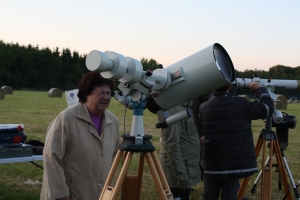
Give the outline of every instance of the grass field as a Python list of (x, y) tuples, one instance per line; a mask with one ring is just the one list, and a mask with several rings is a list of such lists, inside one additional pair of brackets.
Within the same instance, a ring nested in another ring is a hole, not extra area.
[[(56, 115), (68, 106), (64, 95), (62, 98), (49, 98), (47, 92), (25, 91), (14, 91), (13, 95), (6, 95), (4, 100), (0, 100), (0, 124), (12, 124), (19, 123), (24, 124), (25, 128), (24, 132), (27, 134), (27, 140), (39, 140), (44, 142), (47, 128), (50, 123), (56, 116)], [(38, 183), (42, 181), (42, 170), (29, 163), (24, 163), (4, 164), (0, 165), (0, 200), (38, 200), (42, 184), (30, 185), (23, 183), (30, 179)], [(287, 148), (284, 152), (290, 169), (292, 173), (294, 181), (297, 183), (300, 178), (300, 155), (299, 151), (300, 135), (300, 129), (297, 125), (295, 129), (289, 129), (289, 144)], [(156, 148), (156, 153), (160, 152), (159, 139), (160, 130), (155, 128), (157, 120), (157, 116), (145, 109), (144, 120), (145, 134), (151, 134), (153, 137), (152, 142)], [(124, 107), (113, 99), (109, 108), (119, 119), (120, 123), (120, 133), (129, 133), (131, 124), (132, 112), (128, 110), (125, 118), (124, 115)], [(142, 200), (159, 199), (154, 182), (148, 168), (147, 164), (145, 163), (141, 198)], [(272, 186), (272, 199), (278, 200), (283, 198), (284, 192), (278, 188), (278, 174), (273, 167)], [(248, 194), (258, 174), (256, 174), (250, 178), (245, 195), (250, 199), (260, 199), (261, 185), (259, 181), (255, 194)], [(256, 142), (261, 131), (266, 124), (261, 120), (253, 121), (252, 126)], [(297, 117), (300, 116), (300, 104), (288, 104), (288, 109), (282, 111)], [(197, 200), (201, 199), (203, 183), (199, 183), (198, 185), (194, 186), (194, 190), (191, 195), (191, 200)], [(135, 155), (130, 168), (128, 175), (132, 174), (136, 174), (138, 156)], [(263, 161), (260, 154), (257, 160), (259, 168)], [(42, 165), (42, 161), (39, 161), (38, 164)], [(295, 198), (293, 191), (292, 193), (293, 198)]]

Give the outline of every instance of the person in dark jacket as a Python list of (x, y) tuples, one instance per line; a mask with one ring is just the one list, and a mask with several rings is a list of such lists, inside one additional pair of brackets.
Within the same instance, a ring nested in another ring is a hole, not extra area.
[(212, 97), (201, 105), (199, 109), (200, 134), (202, 145), (202, 161), (204, 183), (203, 200), (217, 200), (221, 194), (221, 200), (236, 200), (239, 187), (239, 179), (250, 176), (258, 171), (255, 154), (253, 136), (251, 126), (251, 120), (260, 119), (264, 119), (272, 114), (274, 110), (274, 103), (266, 88), (260, 86), (259, 82), (251, 82), (248, 87), (252, 90), (256, 92), (256, 96), (260, 102), (248, 102), (245, 98), (237, 97), (229, 97), (227, 92), (231, 88), (231, 84), (225, 86), (213, 91)]

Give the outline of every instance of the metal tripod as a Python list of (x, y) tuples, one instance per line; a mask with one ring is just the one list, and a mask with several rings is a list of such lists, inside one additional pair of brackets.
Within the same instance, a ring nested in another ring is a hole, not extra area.
[[(296, 197), (298, 199), (300, 198), (297, 189), (300, 186), (298, 185), (300, 184), (296, 185), (292, 176), (291, 170), (290, 169), (288, 165), (286, 157), (284, 155), (284, 149), (281, 149), (281, 153), (284, 164), (285, 169), (286, 169), (292, 186)], [(262, 173), (262, 169), (259, 174), (255, 180), (255, 181), (249, 193), (249, 194), (254, 193), (256, 188), (257, 184), (261, 178)], [(280, 191), (282, 183), (280, 179), (280, 177), (278, 181), (278, 187)], [(287, 193), (286, 193), (284, 198), (283, 199), (283, 200), (287, 198), (288, 194), (290, 191), (290, 186), (289, 189)], [(266, 160), (265, 165), (267, 165), (269, 161), (270, 157), (268, 156)], [(278, 167), (278, 164), (273, 164), (273, 166)]]
[[(283, 153), (280, 148), (276, 134), (272, 129), (272, 118), (267, 116), (266, 123), (266, 127), (261, 132), (255, 148), (256, 159), (257, 158), (261, 148), (263, 148), (262, 159), (262, 169), (258, 177), (255, 182), (256, 186), (260, 178), (262, 178), (261, 183), (261, 200), (271, 200), (271, 192), (272, 170), (272, 156), (275, 155), (280, 179), (282, 182), (284, 189), (286, 195), (285, 196), (288, 200), (292, 200), (292, 196), (288, 184), (287, 175), (285, 169), (286, 169), (288, 173), (292, 183), (296, 197), (300, 200), (298, 192), (294, 182), (286, 160)], [(251, 177), (243, 178), (240, 189), (238, 193), (238, 199), (241, 200), (244, 194), (248, 182)], [(266, 145), (269, 141), (269, 155), (266, 160)]]

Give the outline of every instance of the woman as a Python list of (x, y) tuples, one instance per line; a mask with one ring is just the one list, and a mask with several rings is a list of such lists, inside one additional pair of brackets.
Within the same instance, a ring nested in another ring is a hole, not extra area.
[(110, 103), (112, 92), (115, 85), (113, 81), (102, 77), (99, 73), (93, 72), (88, 72), (81, 80), (78, 85), (78, 93), (79, 103), (68, 108), (61, 112), (52, 122), (48, 128), (46, 138), (43, 154), (43, 162), (44, 166), (43, 177), (43, 185), (40, 198), (44, 200), (53, 199), (72, 200), (95, 199), (99, 198), (104, 184), (119, 146), (119, 123), (117, 118), (107, 109)]

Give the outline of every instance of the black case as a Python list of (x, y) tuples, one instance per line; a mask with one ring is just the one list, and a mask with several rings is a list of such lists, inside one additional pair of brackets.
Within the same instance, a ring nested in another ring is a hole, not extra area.
[(0, 125), (0, 146), (20, 146), (26, 141), (27, 137), (27, 136), (23, 131), (24, 127), (23, 125), (11, 124), (7, 125), (3, 124), (4, 125)]
[(0, 133), (0, 146), (19, 146), (23, 144), (26, 140), (27, 139), (27, 135), (23, 133)]
[(5, 158), (12, 158), (27, 157), (31, 157), (33, 154), (33, 150), (31, 145), (23, 144), (19, 146), (10, 146), (8, 147), (4, 146), (0, 146), (0, 159)]

